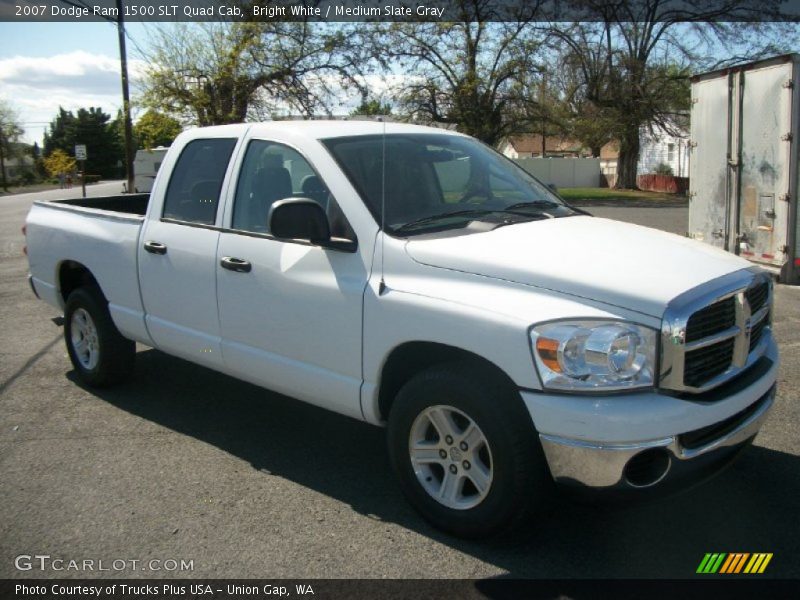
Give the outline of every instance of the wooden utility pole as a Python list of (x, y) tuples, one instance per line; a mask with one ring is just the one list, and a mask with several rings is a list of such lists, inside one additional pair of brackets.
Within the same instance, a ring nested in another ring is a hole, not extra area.
[(542, 158), (546, 157), (547, 151), (546, 147), (547, 129), (547, 117), (545, 112), (546, 80), (546, 75), (544, 72), (542, 76), (540, 95), (540, 105), (542, 113), (541, 128), (542, 126), (542, 137), (541, 156)]
[(116, 4), (118, 11), (117, 24), (121, 70), (121, 76), (123, 104), (125, 159), (126, 163), (127, 189), (128, 193), (133, 193), (134, 189), (134, 156), (132, 126), (130, 106), (129, 89), (124, 21), (124, 9), (122, 0), (116, 0)]
[(6, 175), (5, 157), (3, 148), (5, 143), (4, 134), (2, 130), (2, 123), (0, 123), (0, 176), (2, 180), (2, 189), (8, 192), (8, 185)]

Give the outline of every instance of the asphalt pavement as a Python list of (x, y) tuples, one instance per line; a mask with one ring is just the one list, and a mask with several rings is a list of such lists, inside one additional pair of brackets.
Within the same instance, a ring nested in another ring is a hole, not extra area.
[[(800, 569), (797, 517), (800, 512), (800, 406), (800, 289), (778, 285), (774, 327), (783, 357), (776, 407), (752, 448), (718, 478), (682, 494), (652, 504), (619, 507), (582, 505), (563, 500), (526, 530), (487, 542), (464, 542), (431, 529), (406, 503), (389, 469), (383, 430), (287, 398), (143, 347), (139, 349), (135, 379), (123, 386), (99, 392), (83, 388), (73, 373), (57, 326), (51, 321), (59, 313), (33, 297), (27, 284), (20, 229), (32, 199), (66, 197), (80, 192), (76, 189), (0, 198), (0, 577), (56, 577), (475, 578), (511, 577), (692, 578), (705, 552), (770, 552), (775, 554), (764, 577), (799, 577)], [(686, 216), (685, 206), (657, 208), (595, 207), (590, 212), (681, 232)], [(95, 571), (19, 569), (19, 555), (47, 555), (54, 559), (93, 561)], [(119, 193), (121, 181), (89, 187), (92, 196)], [(191, 563), (191, 570), (171, 570), (171, 561)], [(113, 568), (114, 561), (127, 561), (120, 571)]]

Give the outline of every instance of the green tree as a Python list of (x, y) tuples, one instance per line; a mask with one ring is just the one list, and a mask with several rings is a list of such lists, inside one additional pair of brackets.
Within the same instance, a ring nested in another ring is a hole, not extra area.
[(98, 174), (104, 177), (115, 177), (120, 175), (120, 164), (125, 154), (118, 130), (110, 116), (102, 111), (99, 107), (79, 108), (75, 114), (60, 107), (58, 113), (52, 122), (44, 140), (44, 153), (49, 157), (57, 148), (72, 156), (76, 144), (85, 144), (87, 148), (86, 172), (90, 174)]
[(460, 131), (476, 137), (491, 145), (498, 143), (501, 138), (528, 128), (541, 74), (536, 58), (540, 43), (531, 22), (535, 15), (534, 8), (526, 5), (520, 9), (516, 22), (492, 22), (495, 15), (493, 3), (485, 0), (457, 0), (456, 6), (461, 18), (458, 22), (440, 23), (394, 23), (379, 29), (373, 46), (375, 58), (387, 69), (399, 64), (409, 75), (398, 91), (400, 105), (410, 116), (419, 120), (455, 126)]
[(37, 141), (33, 145), (31, 148), (31, 155), (34, 161), (34, 170), (35, 178), (40, 180), (46, 177), (47, 173), (44, 163), (41, 149)]
[(56, 149), (60, 149), (69, 154), (73, 153), (76, 136), (76, 119), (74, 114), (70, 111), (66, 111), (63, 107), (59, 107), (58, 112), (44, 135), (44, 155), (49, 155)]
[(382, 102), (380, 99), (374, 98), (364, 97), (359, 106), (350, 112), (350, 116), (387, 116), (392, 114), (392, 108), (391, 104)]
[(15, 155), (17, 148), (16, 142), (24, 131), (19, 122), (19, 118), (13, 107), (8, 103), (0, 99), (0, 176), (3, 190), (8, 191), (8, 183), (6, 175), (6, 166), (5, 162), (7, 158), (11, 158)]
[(180, 122), (169, 116), (150, 109), (134, 124), (134, 136), (141, 148), (149, 149), (160, 146), (169, 146), (177, 136), (181, 133), (182, 129)]

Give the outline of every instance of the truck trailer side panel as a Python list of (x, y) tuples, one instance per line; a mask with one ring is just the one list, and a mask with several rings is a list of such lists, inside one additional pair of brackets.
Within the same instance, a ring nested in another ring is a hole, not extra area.
[(691, 163), (689, 236), (740, 255), (771, 270), (787, 282), (796, 283), (798, 279), (798, 219), (796, 207), (798, 175), (798, 124), (800, 120), (798, 105), (800, 55), (788, 55), (695, 77), (692, 82), (692, 152)]

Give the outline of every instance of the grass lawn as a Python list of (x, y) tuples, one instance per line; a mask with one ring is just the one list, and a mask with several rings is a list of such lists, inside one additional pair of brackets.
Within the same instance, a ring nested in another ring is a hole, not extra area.
[(605, 188), (562, 188), (557, 191), (567, 202), (574, 205), (587, 207), (596, 206), (608, 206), (652, 208), (681, 207), (688, 207), (688, 198), (682, 195), (659, 192), (653, 192), (637, 190), (617, 190)]
[(584, 200), (588, 201), (597, 200), (601, 201), (606, 200), (647, 200), (660, 201), (667, 200), (671, 201), (682, 200), (685, 198), (681, 195), (658, 192), (653, 192), (637, 190), (617, 190), (606, 188), (561, 188), (557, 191), (566, 200)]

